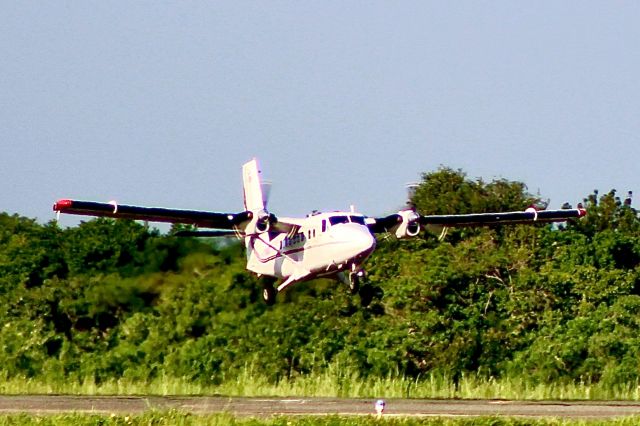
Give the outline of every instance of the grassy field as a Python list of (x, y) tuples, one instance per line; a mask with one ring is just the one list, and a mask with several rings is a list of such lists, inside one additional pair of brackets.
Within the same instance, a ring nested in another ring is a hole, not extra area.
[(318, 417), (275, 417), (266, 419), (246, 418), (237, 418), (224, 414), (206, 416), (186, 414), (173, 411), (171, 412), (160, 412), (134, 416), (94, 415), (71, 414), (65, 415), (42, 416), (10, 415), (0, 416), (0, 426), (10, 425), (69, 426), (99, 425), (103, 426), (154, 425), (198, 426), (345, 426), (387, 425), (392, 426), (417, 426), (421, 425), (430, 426), (442, 425), (447, 426), (520, 426), (528, 425), (539, 426), (555, 425), (570, 426), (593, 426), (597, 425), (628, 426), (639, 424), (640, 418), (628, 418), (605, 420), (570, 420), (548, 419), (525, 419), (490, 417), (466, 418), (394, 418), (388, 417), (380, 419), (373, 417), (340, 417), (336, 416)]
[(0, 378), (0, 394), (67, 394), (90, 395), (214, 395), (237, 396), (352, 397), (377, 398), (448, 398), (473, 399), (554, 400), (640, 400), (640, 383), (611, 387), (590, 383), (546, 384), (533, 385), (522, 379), (489, 379), (472, 376), (462, 377), (457, 384), (445, 377), (432, 376), (417, 380), (398, 377), (363, 379), (354, 374), (338, 374), (333, 371), (284, 380), (274, 384), (247, 368), (244, 374), (218, 385), (205, 385), (191, 382), (185, 379), (169, 377), (162, 377), (149, 382), (139, 382), (123, 379), (104, 382), (99, 384), (91, 381), (44, 382), (40, 380), (24, 378)]

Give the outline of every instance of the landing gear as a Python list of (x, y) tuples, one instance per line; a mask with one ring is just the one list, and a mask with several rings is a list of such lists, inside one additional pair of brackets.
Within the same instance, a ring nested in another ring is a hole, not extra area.
[(341, 281), (348, 285), (350, 293), (353, 295), (359, 295), (362, 307), (368, 307), (376, 296), (378, 295), (377, 288), (368, 283), (366, 279), (366, 274), (364, 270), (354, 270), (347, 275), (345, 272), (339, 275)]
[(266, 278), (261, 279), (263, 288), (262, 296), (264, 301), (266, 305), (270, 306), (274, 304), (276, 300), (277, 293), (278, 293), (274, 286), (274, 280)]
[(350, 273), (349, 278), (348, 284), (350, 292), (353, 295), (358, 294), (361, 286), (361, 282), (364, 280), (365, 274), (363, 270), (358, 271)]
[(263, 289), (263, 298), (266, 305), (270, 306), (274, 304), (276, 300), (277, 291), (276, 290), (272, 285), (265, 285)]
[(375, 295), (375, 290), (373, 286), (369, 284), (364, 284), (366, 285), (363, 285), (359, 292), (359, 294), (361, 302), (361, 306), (366, 307), (368, 307), (371, 303)]

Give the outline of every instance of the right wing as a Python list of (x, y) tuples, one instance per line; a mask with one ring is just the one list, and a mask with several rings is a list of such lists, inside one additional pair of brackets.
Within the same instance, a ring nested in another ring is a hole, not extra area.
[(587, 212), (583, 209), (542, 210), (540, 211), (530, 208), (524, 211), (496, 213), (485, 213), (450, 215), (432, 215), (420, 216), (418, 220), (420, 224), (425, 225), (458, 226), (488, 226), (496, 224), (520, 224), (546, 222), (560, 222), (584, 216)]
[(444, 228), (455, 227), (463, 227), (524, 224), (529, 224), (555, 222), (561, 222), (581, 217), (586, 215), (586, 211), (582, 208), (575, 209), (547, 210), (538, 211), (533, 208), (522, 211), (466, 214), (438, 215), (421, 215), (412, 210), (406, 210), (381, 218), (367, 218), (367, 224), (372, 233), (382, 233), (387, 232), (395, 234), (399, 238), (403, 238), (415, 236), (419, 233), (421, 226), (435, 226)]
[(172, 209), (153, 207), (143, 207), (118, 204), (114, 202), (106, 203), (63, 199), (56, 202), (53, 206), (54, 211), (61, 213), (80, 215), (149, 221), (186, 224), (207, 228), (232, 230), (240, 224), (252, 219), (253, 213), (249, 211), (237, 213), (221, 213), (201, 211)]

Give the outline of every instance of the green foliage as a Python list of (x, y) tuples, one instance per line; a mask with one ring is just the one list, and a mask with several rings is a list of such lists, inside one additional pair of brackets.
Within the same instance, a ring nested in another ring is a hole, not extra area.
[(106, 426), (149, 425), (160, 426), (164, 425), (195, 426), (341, 426), (360, 426), (384, 424), (391, 426), (520, 426), (530, 425), (537, 426), (559, 425), (563, 426), (600, 425), (620, 426), (637, 424), (637, 418), (627, 417), (602, 420), (563, 420), (552, 418), (535, 419), (531, 418), (520, 419), (513, 417), (418, 417), (385, 417), (382, 421), (374, 416), (277, 416), (264, 418), (244, 417), (236, 417), (229, 414), (219, 414), (197, 415), (172, 410), (165, 412), (150, 412), (142, 414), (115, 415), (99, 414), (64, 414), (41, 416), (32, 416), (24, 414), (0, 415), (0, 426), (18, 425), (63, 426), (71, 425), (76, 426)]
[(521, 210), (531, 204), (536, 199), (526, 193), (526, 187), (523, 183), (510, 181), (502, 179), (486, 183), (480, 179), (473, 181), (469, 180), (461, 170), (454, 170), (442, 166), (437, 172), (423, 174), (423, 180), (413, 196), (412, 201), (423, 214), (458, 214)]
[[(96, 219), (65, 230), (52, 223), (43, 225), (15, 215), (0, 214), (0, 377), (56, 383), (152, 383), (174, 377), (196, 386), (224, 386), (235, 381), (240, 387), (251, 381), (270, 386), (297, 382), (304, 388), (312, 380), (326, 383), (340, 395), (360, 392), (359, 384), (397, 378), (405, 387), (441, 376), (460, 388), (472, 377), (487, 381), (523, 381), (524, 386), (581, 384), (622, 389), (640, 383), (640, 364), (636, 361), (640, 345), (640, 227), (635, 209), (619, 201), (613, 191), (599, 198), (596, 192), (585, 200), (588, 218), (562, 226), (541, 225), (459, 230), (440, 243), (430, 235), (408, 241), (382, 239), (367, 266), (370, 281), (381, 292), (366, 309), (340, 285), (324, 279), (290, 289), (273, 308), (262, 304), (258, 282), (245, 271), (243, 246), (236, 243), (218, 245), (198, 239), (169, 237), (134, 222)], [(412, 201), (422, 213), (460, 213), (522, 209), (534, 201), (522, 183), (499, 180), (488, 183), (468, 180), (462, 172), (444, 168), (425, 176)]]

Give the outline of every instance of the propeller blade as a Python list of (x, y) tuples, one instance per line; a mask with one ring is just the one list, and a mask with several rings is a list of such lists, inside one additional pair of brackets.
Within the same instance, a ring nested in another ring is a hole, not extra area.
[(264, 205), (264, 208), (267, 209), (267, 207), (270, 195), (272, 185), (272, 181), (262, 181), (261, 183), (261, 187)]

